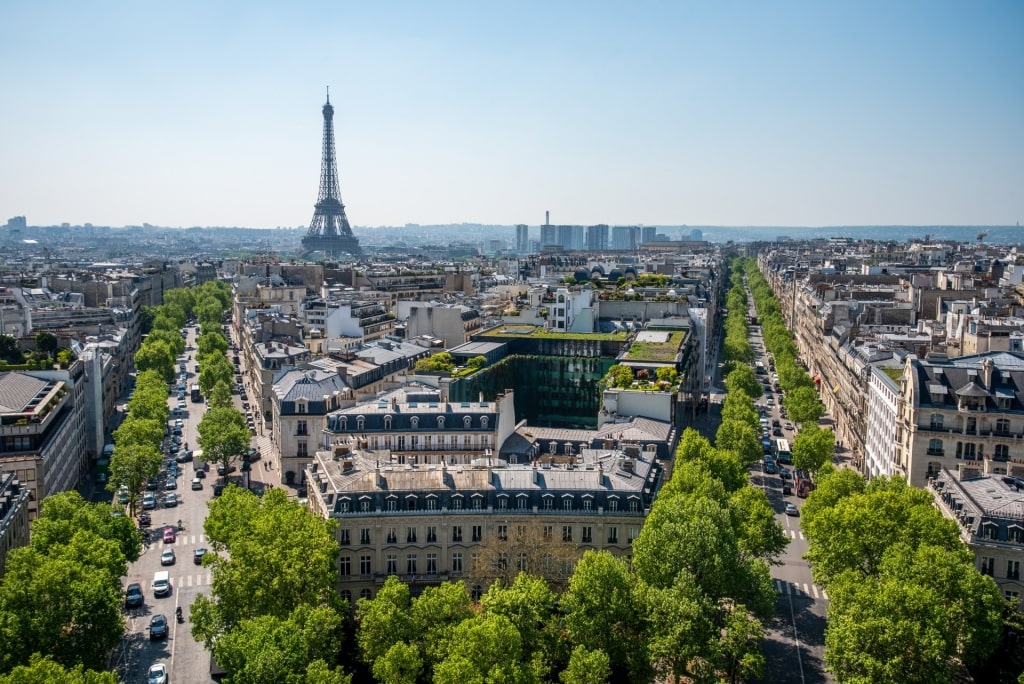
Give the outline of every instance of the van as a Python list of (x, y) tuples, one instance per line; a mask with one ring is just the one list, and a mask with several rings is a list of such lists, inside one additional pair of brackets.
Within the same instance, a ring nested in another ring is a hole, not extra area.
[(169, 595), (171, 590), (170, 580), (168, 571), (158, 571), (154, 573), (153, 585), (154, 597), (163, 597)]

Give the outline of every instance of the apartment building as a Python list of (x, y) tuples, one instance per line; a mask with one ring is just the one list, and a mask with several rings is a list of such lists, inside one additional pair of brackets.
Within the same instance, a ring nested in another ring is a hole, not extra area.
[(0, 579), (4, 572), (8, 553), (14, 549), (28, 544), (29, 540), (30, 524), (29, 511), (30, 491), (22, 485), (15, 473), (0, 469)]
[(976, 566), (981, 573), (991, 576), (1007, 599), (1016, 602), (1019, 606), (1024, 587), (1021, 577), (1021, 568), (1024, 557), (1024, 480), (1018, 477), (986, 475), (960, 479), (955, 472), (943, 469), (927, 484), (937, 506), (944, 516), (954, 521), (958, 526), (961, 538), (975, 556)]
[(353, 392), (342, 376), (335, 372), (313, 369), (287, 371), (278, 377), (272, 389), (271, 416), (273, 454), (263, 454), (264, 458), (271, 459), (284, 483), (289, 483), (301, 477), (315, 452), (324, 428), (327, 414), (341, 407), (344, 402), (352, 402)]
[(895, 471), (913, 485), (922, 487), (944, 469), (957, 473), (962, 480), (982, 475), (1024, 475), (1024, 354), (1009, 352), (990, 352), (985, 354), (952, 358), (934, 354), (922, 360), (909, 356), (902, 381), (896, 430), (897, 460)]

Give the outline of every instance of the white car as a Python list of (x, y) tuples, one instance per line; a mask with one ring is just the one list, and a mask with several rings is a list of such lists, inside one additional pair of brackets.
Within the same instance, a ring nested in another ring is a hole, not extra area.
[(167, 684), (168, 680), (167, 668), (165, 664), (161, 663), (158, 663), (151, 666), (148, 671), (148, 675), (147, 684)]

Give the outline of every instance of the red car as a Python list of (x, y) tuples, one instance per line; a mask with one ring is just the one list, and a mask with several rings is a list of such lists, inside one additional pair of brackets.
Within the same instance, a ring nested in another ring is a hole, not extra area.
[(176, 538), (175, 530), (171, 527), (164, 528), (162, 539), (164, 543), (174, 543)]

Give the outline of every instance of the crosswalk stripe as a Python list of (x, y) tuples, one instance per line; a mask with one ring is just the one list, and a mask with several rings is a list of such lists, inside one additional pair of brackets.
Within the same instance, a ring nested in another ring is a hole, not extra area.
[(824, 589), (821, 592), (823, 600), (828, 600), (828, 596)]
[(816, 586), (812, 584), (811, 586), (812, 594), (815, 599), (819, 598), (818, 590)]

